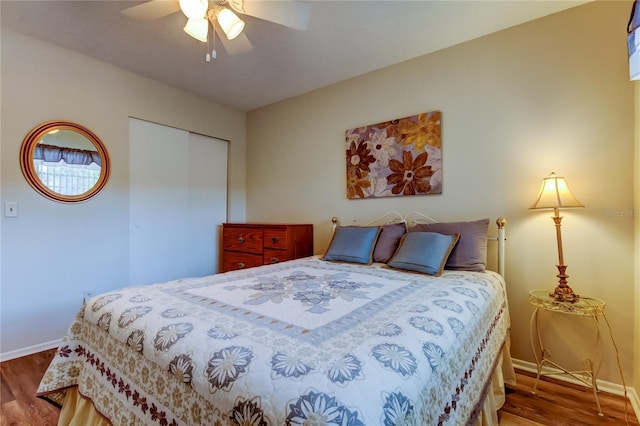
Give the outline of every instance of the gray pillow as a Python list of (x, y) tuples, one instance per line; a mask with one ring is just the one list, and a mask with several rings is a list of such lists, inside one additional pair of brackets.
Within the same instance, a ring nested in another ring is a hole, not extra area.
[(401, 240), (399, 248), (387, 265), (395, 268), (413, 271), (436, 276), (441, 275), (445, 264), (458, 239), (459, 235), (457, 234), (453, 236), (430, 232), (412, 232), (404, 235)]
[(380, 230), (379, 226), (371, 227), (344, 226), (336, 228), (328, 249), (323, 258), (324, 260), (350, 262), (357, 263), (368, 264), (372, 263), (373, 252)]
[(427, 224), (418, 224), (411, 228), (408, 232), (435, 232), (449, 235), (460, 234), (459, 240), (450, 255), (444, 269), (474, 271), (485, 271), (487, 260), (487, 239), (489, 218), (480, 220), (465, 222), (443, 222)]
[(373, 254), (373, 261), (376, 262), (386, 263), (391, 259), (395, 252), (403, 235), (406, 233), (406, 225), (403, 221), (399, 223), (395, 223), (382, 226)]

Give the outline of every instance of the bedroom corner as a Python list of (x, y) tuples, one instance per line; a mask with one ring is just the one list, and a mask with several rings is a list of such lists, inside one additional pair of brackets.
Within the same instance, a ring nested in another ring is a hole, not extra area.
[[(69, 323), (82, 304), (84, 290), (93, 290), (98, 293), (129, 284), (130, 218), (130, 169), (129, 120), (134, 117), (232, 141), (229, 151), (229, 189), (228, 212), (231, 220), (245, 220), (245, 112), (214, 103), (167, 85), (46, 42), (2, 28), (1, 75), (2, 104), (1, 117), (1, 172), (2, 210), (6, 200), (18, 204), (18, 217), (1, 217), (1, 328), (0, 355), (3, 361), (56, 346), (66, 331)], [(100, 136), (111, 157), (111, 175), (105, 188), (94, 198), (86, 202), (69, 205), (49, 200), (32, 189), (21, 172), (19, 155), (22, 142), (29, 130), (45, 121), (65, 118), (84, 125)], [(91, 238), (82, 238), (82, 233), (67, 234), (64, 229), (92, 229)], [(78, 268), (59, 268), (70, 260), (76, 262)], [(44, 242), (34, 249), (37, 241)]]

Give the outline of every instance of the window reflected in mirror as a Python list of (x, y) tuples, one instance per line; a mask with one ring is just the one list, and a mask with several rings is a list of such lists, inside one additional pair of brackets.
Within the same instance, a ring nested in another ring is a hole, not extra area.
[(96, 135), (88, 129), (75, 123), (67, 122), (47, 122), (37, 127), (30, 132), (25, 139), (21, 151), (21, 166), (26, 179), (36, 191), (53, 200), (63, 202), (73, 202), (84, 201), (94, 196), (105, 186), (109, 173), (109, 158), (105, 147)]
[(53, 130), (42, 136), (34, 151), (33, 161), (36, 172), (41, 182), (51, 190), (60, 194), (75, 196), (89, 191), (98, 181), (101, 171), (101, 157), (94, 145), (86, 138), (80, 134), (69, 130)]

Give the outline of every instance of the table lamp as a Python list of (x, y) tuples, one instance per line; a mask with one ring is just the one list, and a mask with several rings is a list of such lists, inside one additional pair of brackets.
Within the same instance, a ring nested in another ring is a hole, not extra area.
[(561, 222), (562, 218), (559, 214), (559, 209), (566, 208), (585, 207), (575, 197), (569, 189), (563, 177), (558, 176), (552, 172), (548, 177), (544, 178), (537, 198), (530, 209), (554, 209), (554, 215), (552, 218), (555, 224), (559, 262), (557, 266), (559, 272), (557, 276), (560, 282), (550, 296), (559, 301), (574, 301), (578, 299), (580, 295), (575, 294), (567, 282), (566, 267), (564, 263), (561, 232)]

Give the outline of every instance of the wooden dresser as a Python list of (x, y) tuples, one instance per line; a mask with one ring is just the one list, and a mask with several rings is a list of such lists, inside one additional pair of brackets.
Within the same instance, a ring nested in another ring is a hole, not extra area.
[(309, 224), (275, 224), (241, 223), (224, 223), (222, 233), (222, 262), (221, 271), (224, 272), (280, 262), (313, 255), (313, 226)]

